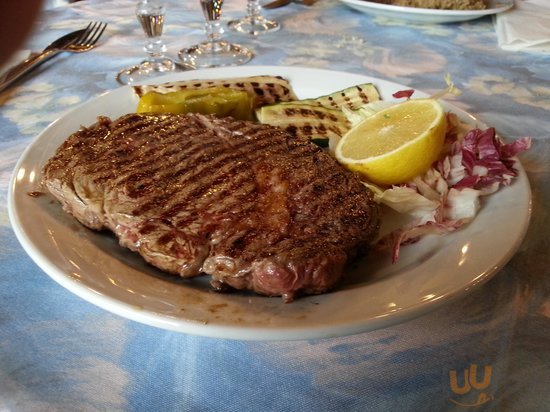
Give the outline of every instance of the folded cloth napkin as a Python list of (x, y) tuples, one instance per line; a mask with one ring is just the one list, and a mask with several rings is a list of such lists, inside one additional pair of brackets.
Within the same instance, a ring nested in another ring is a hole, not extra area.
[(516, 51), (520, 50), (546, 53), (550, 53), (550, 0), (515, 0), (515, 7), (504, 12), (497, 14), (495, 18), (495, 23), (499, 46), (503, 49)]

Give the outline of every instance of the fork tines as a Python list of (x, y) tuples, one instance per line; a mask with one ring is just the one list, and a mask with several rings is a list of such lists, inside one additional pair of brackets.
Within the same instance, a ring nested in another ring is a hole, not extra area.
[(74, 45), (89, 46), (93, 46), (99, 39), (107, 26), (107, 24), (103, 22), (90, 22), (81, 35), (77, 38), (73, 44)]

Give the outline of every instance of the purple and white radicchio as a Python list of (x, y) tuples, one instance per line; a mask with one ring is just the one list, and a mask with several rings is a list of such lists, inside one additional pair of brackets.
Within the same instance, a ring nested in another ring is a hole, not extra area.
[[(472, 220), (480, 209), (480, 197), (496, 192), (500, 187), (509, 185), (519, 172), (514, 166), (516, 161), (514, 157), (531, 148), (531, 138), (524, 137), (508, 144), (502, 142), (495, 132), (495, 128), (469, 130), (461, 139), (455, 128), (451, 126), (446, 137), (446, 144), (441, 156), (426, 173), (405, 184), (393, 186), (385, 190), (366, 184), (373, 189), (378, 200), (398, 212), (406, 214), (411, 218), (405, 225), (383, 237), (379, 242), (379, 246), (392, 248), (392, 261), (398, 261), (400, 246), (418, 241), (422, 236), (429, 234), (443, 234), (454, 231)], [(448, 114), (449, 125), (457, 124), (457, 118), (452, 114)]]

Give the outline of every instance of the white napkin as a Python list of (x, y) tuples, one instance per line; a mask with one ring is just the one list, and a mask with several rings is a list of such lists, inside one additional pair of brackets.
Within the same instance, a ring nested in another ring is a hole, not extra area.
[(496, 15), (495, 23), (499, 46), (503, 49), (516, 51), (520, 50), (546, 53), (550, 53), (550, 0), (515, 0), (515, 7), (507, 11)]

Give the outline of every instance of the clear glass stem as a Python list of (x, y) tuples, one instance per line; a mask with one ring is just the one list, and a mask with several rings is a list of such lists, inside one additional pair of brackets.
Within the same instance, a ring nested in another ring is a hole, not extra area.
[(212, 53), (220, 49), (220, 43), (224, 34), (224, 30), (220, 22), (222, 5), (223, 5), (223, 0), (201, 0), (201, 5), (206, 22), (204, 28), (207, 38), (207, 42), (211, 44)]
[(249, 18), (253, 21), (257, 21), (259, 19), (263, 18), (261, 6), (259, 2), (259, 0), (248, 0), (247, 3), (247, 14)]
[(224, 30), (219, 20), (214, 21), (207, 21), (205, 25), (205, 31), (207, 38), (208, 42), (213, 44), (218, 44), (221, 40), (224, 34)]
[(156, 63), (165, 60), (165, 54), (167, 50), (166, 46), (160, 38), (150, 39), (147, 43), (144, 48), (147, 56), (147, 60), (152, 63)]
[(247, 11), (245, 16), (239, 19), (233, 20), (228, 23), (228, 27), (233, 30), (243, 33), (254, 35), (254, 36), (278, 30), (281, 27), (277, 21), (270, 20), (265, 18), (262, 13), (262, 8), (258, 0), (247, 0)]

